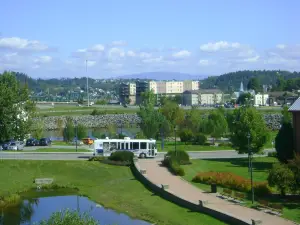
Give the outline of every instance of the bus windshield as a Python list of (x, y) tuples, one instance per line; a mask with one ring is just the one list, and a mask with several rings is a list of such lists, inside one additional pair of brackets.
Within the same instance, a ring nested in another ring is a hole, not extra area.
[(156, 149), (156, 144), (154, 143), (149, 143), (149, 149)]

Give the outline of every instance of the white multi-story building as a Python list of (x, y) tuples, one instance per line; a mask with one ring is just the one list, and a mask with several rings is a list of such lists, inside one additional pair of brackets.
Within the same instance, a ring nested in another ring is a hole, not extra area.
[(136, 95), (136, 84), (134, 83), (129, 83), (129, 95)]
[(255, 94), (254, 97), (254, 105), (260, 105), (264, 106), (268, 104), (269, 95), (268, 94), (264, 94), (258, 93), (259, 94)]
[(192, 81), (186, 80), (188, 81), (150, 81), (149, 83), (149, 87), (154, 93), (155, 94), (182, 94), (184, 91), (199, 90), (199, 81)]
[(223, 94), (220, 90), (216, 89), (208, 89), (206, 90), (201, 90), (199, 93), (199, 103), (202, 105), (210, 105), (219, 104), (223, 102)]

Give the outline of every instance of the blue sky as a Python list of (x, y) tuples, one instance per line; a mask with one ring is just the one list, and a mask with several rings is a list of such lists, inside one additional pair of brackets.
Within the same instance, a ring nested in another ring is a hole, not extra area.
[(294, 0), (263, 0), (226, 0), (202, 0), (154, 0), (150, 1), (130, 0), (89, 0), (85, 1), (57, 0), (48, 1), (32, 0), (2, 0), (0, 10), (0, 71), (7, 70), (14, 70), (25, 72), (34, 77), (69, 77), (85, 75), (85, 60), (88, 60), (88, 76), (98, 78), (144, 72), (169, 71), (208, 75), (216, 75), (226, 72), (244, 69), (271, 69), (300, 70), (300, 30), (298, 29), (300, 18), (300, 1)]

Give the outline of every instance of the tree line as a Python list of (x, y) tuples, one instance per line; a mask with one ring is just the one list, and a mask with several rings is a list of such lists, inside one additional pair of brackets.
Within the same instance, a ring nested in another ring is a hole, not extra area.
[(246, 86), (252, 78), (256, 78), (259, 84), (259, 89), (262, 89), (262, 85), (268, 85), (272, 86), (272, 91), (291, 91), (294, 89), (299, 89), (300, 72), (293, 72), (277, 70), (253, 70), (255, 71), (247, 70), (243, 70), (245, 71), (240, 71), (228, 73), (218, 76), (209, 77), (201, 81), (201, 88), (205, 89), (210, 88), (218, 88), (225, 92), (232, 92), (239, 89), (242, 81)]

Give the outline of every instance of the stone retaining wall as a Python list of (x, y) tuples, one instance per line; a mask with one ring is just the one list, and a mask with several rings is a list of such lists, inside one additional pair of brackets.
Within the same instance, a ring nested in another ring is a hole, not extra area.
[[(107, 114), (105, 115), (98, 115), (94, 116), (88, 115), (75, 116), (71, 116), (72, 118), (82, 124), (88, 128), (104, 128), (112, 124), (120, 127), (123, 122), (123, 126), (128, 125), (133, 126), (137, 126), (137, 124), (141, 121), (137, 114)], [(280, 127), (281, 114), (264, 114), (264, 117), (268, 127), (273, 130), (278, 130)], [(57, 125), (57, 120), (62, 119), (63, 123), (64, 124), (66, 120), (66, 116), (49, 116), (47, 117), (43, 117), (44, 124), (46, 130), (54, 130), (58, 128)]]

